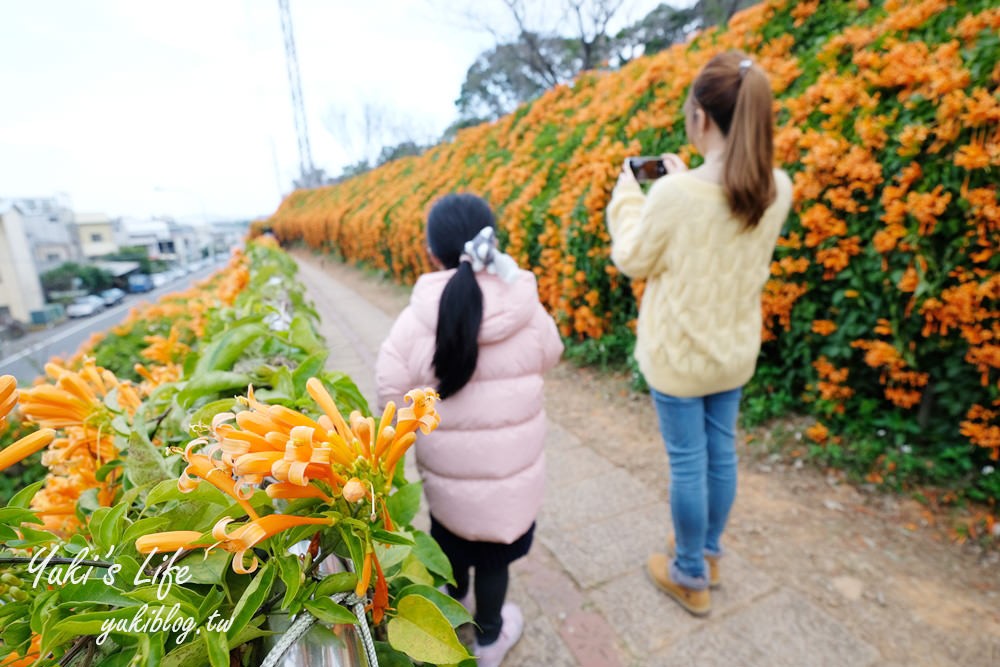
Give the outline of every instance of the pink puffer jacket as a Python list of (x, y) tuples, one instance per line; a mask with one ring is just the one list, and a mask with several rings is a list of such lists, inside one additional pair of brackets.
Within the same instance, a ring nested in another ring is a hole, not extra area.
[[(511, 285), (490, 274), (477, 273), (484, 303), (477, 368), (467, 386), (438, 405), (441, 422), (437, 432), (417, 437), (416, 458), (431, 513), (454, 534), (475, 541), (511, 543), (527, 531), (541, 507), (545, 475), (543, 444), (547, 424), (543, 407), (543, 374), (558, 362), (563, 346), (553, 321), (540, 304), (534, 274), (523, 270)], [(400, 315), (380, 350), (375, 368), (380, 410), (390, 399), (401, 406), (404, 393), (414, 387), (438, 386), (432, 367), (440, 296), (454, 270), (427, 273), (419, 278), (413, 290), (410, 304)]]

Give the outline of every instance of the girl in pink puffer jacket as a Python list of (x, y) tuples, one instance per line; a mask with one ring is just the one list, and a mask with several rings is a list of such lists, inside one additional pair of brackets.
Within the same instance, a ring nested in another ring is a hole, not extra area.
[(416, 444), (416, 457), (431, 515), (431, 532), (452, 563), (456, 586), (448, 591), (460, 600), (469, 592), (469, 569), (475, 568), (476, 652), (481, 667), (498, 664), (520, 636), (524, 622), (515, 604), (505, 604), (509, 563), (528, 553), (544, 490), (545, 468), (543, 445), (547, 425), (543, 405), (543, 374), (557, 363), (564, 348), (553, 320), (540, 305), (534, 273), (518, 269), (513, 260), (496, 249), (494, 216), (485, 201), (470, 194), (452, 194), (439, 199), (431, 209), (426, 226), (428, 249), (440, 270), (420, 276), (413, 290), (410, 305), (401, 313), (379, 353), (376, 368), (379, 409), (391, 400), (401, 404), (404, 393), (414, 386), (436, 386), (443, 401), (439, 404), (440, 428)]

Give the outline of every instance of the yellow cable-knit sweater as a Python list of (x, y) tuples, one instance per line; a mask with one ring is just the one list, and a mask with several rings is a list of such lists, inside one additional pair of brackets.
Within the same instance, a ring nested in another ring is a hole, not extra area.
[(762, 323), (761, 292), (769, 275), (772, 253), (791, 204), (791, 181), (783, 171), (775, 170), (777, 196), (754, 230), (744, 231), (743, 223), (732, 215), (722, 186), (686, 172), (665, 176), (656, 181), (645, 196), (636, 182), (623, 180), (615, 187), (607, 214), (614, 263), (627, 277), (647, 279), (639, 313), (635, 356), (649, 385), (661, 393), (682, 397), (703, 396), (740, 387), (752, 377), (760, 348)]

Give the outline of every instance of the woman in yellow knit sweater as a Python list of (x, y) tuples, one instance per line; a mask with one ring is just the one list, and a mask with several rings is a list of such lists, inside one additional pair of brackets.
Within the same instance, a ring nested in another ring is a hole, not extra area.
[(666, 174), (644, 195), (627, 164), (614, 190), (607, 217), (613, 244), (611, 257), (622, 273), (647, 280), (639, 315), (635, 356), (651, 389), (671, 465), (670, 499), (675, 539), (674, 555), (653, 554), (646, 565), (654, 582), (692, 614), (705, 615), (711, 610), (709, 587), (719, 585), (720, 540), (736, 493), (735, 429), (742, 386), (752, 377), (761, 342), (761, 292), (768, 276), (772, 253), (791, 204), (791, 182), (785, 173), (773, 168), (772, 91), (766, 74), (742, 53), (730, 52), (714, 57), (696, 77), (684, 107), (687, 136), (705, 160), (701, 166), (690, 171), (676, 154), (663, 156)]

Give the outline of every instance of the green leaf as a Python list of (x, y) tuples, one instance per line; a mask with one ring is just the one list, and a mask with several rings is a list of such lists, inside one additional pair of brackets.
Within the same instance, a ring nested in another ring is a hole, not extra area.
[(121, 540), (121, 545), (133, 545), (136, 540), (142, 536), (162, 531), (165, 528), (170, 525), (169, 519), (161, 516), (152, 516), (140, 520), (127, 527)]
[(183, 389), (177, 395), (178, 404), (185, 409), (189, 408), (199, 399), (206, 397), (213, 397), (223, 392), (245, 391), (253, 379), (250, 375), (230, 371), (214, 370), (200, 375), (196, 375), (184, 385)]
[(192, 374), (193, 377), (202, 376), (211, 372), (221, 370), (226, 371), (231, 370), (234, 363), (242, 354), (247, 347), (260, 338), (269, 336), (268, 330), (256, 323), (249, 323), (230, 328), (215, 338), (204, 348)]
[(406, 546), (414, 546), (414, 541), (402, 533), (396, 532), (390, 532), (380, 529), (372, 529), (372, 538), (377, 541), (386, 544)]
[(173, 500), (182, 501), (201, 501), (229, 507), (233, 500), (227, 496), (211, 484), (199, 484), (191, 491), (186, 493), (181, 491), (178, 487), (176, 479), (171, 478), (158, 483), (149, 493), (146, 498), (146, 506), (154, 505)]
[(12, 547), (21, 548), (25, 548), (48, 544), (58, 541), (58, 537), (52, 533), (47, 531), (37, 530), (22, 524), (19, 528), (22, 538), (15, 540), (8, 540), (7, 544)]
[(431, 586), (434, 584), (434, 580), (427, 569), (412, 552), (404, 561), (401, 569), (400, 574), (414, 583), (424, 584)]
[(318, 338), (311, 322), (306, 318), (300, 315), (296, 315), (292, 320), (289, 330), (289, 339), (292, 344), (310, 354), (314, 352), (325, 348), (324, 342)]
[(0, 509), (0, 525), (18, 525), (25, 523), (42, 524), (43, 522), (39, 519), (35, 513), (27, 509), (16, 507), (5, 507)]
[(310, 355), (301, 361), (292, 374), (295, 394), (300, 396), (306, 393), (306, 384), (308, 380), (322, 372), (329, 353), (324, 350)]
[(111, 472), (122, 465), (123, 461), (116, 459), (103, 465), (95, 472), (95, 480), (103, 482)]
[(299, 559), (295, 556), (280, 556), (276, 558), (280, 572), (280, 577), (285, 587), (285, 594), (281, 603), (281, 608), (286, 609), (299, 592), (304, 581), (304, 574), (300, 564)]
[(229, 667), (230, 663), (230, 656), (228, 644), (226, 636), (219, 632), (205, 631), (200, 634), (206, 647), (209, 664), (213, 667)]
[(378, 660), (379, 667), (413, 667), (413, 661), (403, 653), (394, 649), (388, 642), (376, 641), (375, 644), (376, 655)]
[(352, 572), (341, 572), (329, 575), (322, 580), (318, 585), (315, 592), (317, 598), (330, 596), (334, 594), (354, 590), (357, 584), (357, 575)]
[(125, 467), (126, 476), (134, 485), (139, 486), (158, 481), (173, 478), (161, 451), (152, 444), (144, 431), (134, 430), (130, 435)]
[(398, 526), (407, 526), (412, 522), (419, 510), (422, 490), (422, 482), (407, 483), (388, 498), (387, 503), (390, 515)]
[(450, 562), (437, 543), (431, 536), (421, 531), (417, 531), (414, 536), (416, 544), (414, 554), (430, 571), (443, 577), (447, 581), (454, 583), (453, 574)]
[[(174, 649), (164, 657), (159, 667), (188, 667), (205, 665), (208, 660), (208, 651), (206, 643), (194, 641), (186, 643)], [(265, 619), (261, 617), (252, 620), (248, 626), (241, 632), (227, 642), (230, 650), (264, 636), (274, 634), (259, 627)]]
[(265, 601), (269, 596), (275, 576), (275, 569), (269, 561), (255, 574), (253, 580), (244, 592), (234, 609), (232, 617), (233, 623), (227, 633), (227, 637), (234, 637), (243, 629), (256, 614)]
[(449, 621), (431, 601), (419, 595), (408, 595), (400, 600), (397, 605), (397, 615), (388, 622), (388, 638), (392, 647), (409, 655), (412, 659), (441, 665), (454, 664), (471, 657), (459, 641)]
[(324, 597), (305, 602), (306, 609), (324, 623), (331, 624), (356, 624), (358, 619), (351, 611), (327, 597)]
[(412, 594), (423, 596), (433, 602), (442, 612), (454, 628), (463, 624), (473, 622), (473, 618), (461, 603), (434, 587), (421, 584), (412, 584), (405, 587), (398, 593), (398, 597), (402, 598)]
[(44, 483), (44, 479), (29, 485), (15, 494), (7, 504), (7, 508), (17, 508), (28, 509), (32, 500), (36, 493)]
[(188, 567), (191, 583), (200, 584), (221, 584), (231, 556), (228, 552), (217, 549), (203, 555), (193, 554), (184, 560), (183, 564)]
[(122, 522), (128, 507), (125, 503), (119, 503), (108, 512), (104, 519), (96, 529), (92, 528), (92, 536), (96, 544), (102, 552), (116, 547), (122, 532)]
[(189, 433), (194, 436), (200, 435), (190, 429), (192, 426), (200, 424), (205, 426), (209, 426), (216, 415), (233, 410), (237, 403), (236, 398), (225, 398), (211, 402), (200, 408), (189, 418)]

